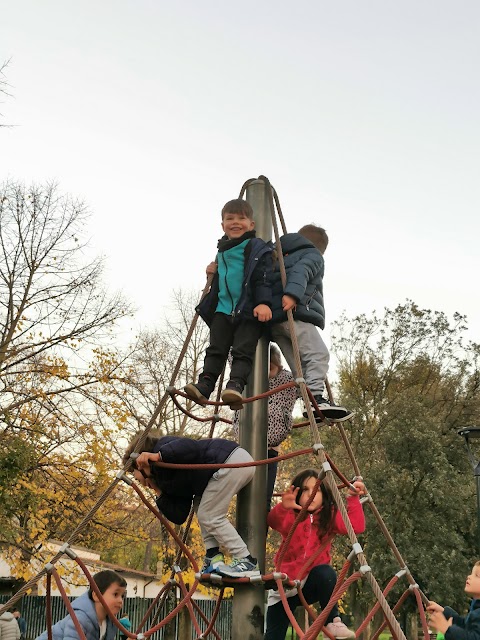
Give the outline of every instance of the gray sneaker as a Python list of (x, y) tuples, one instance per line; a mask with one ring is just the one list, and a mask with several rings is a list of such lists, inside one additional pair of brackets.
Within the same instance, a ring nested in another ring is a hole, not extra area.
[(236, 578), (260, 576), (260, 572), (258, 562), (253, 563), (247, 558), (240, 559), (234, 558), (230, 565), (226, 564), (222, 564), (217, 567), (217, 572), (226, 577)]
[(220, 565), (224, 565), (224, 554), (220, 552), (213, 556), (214, 557), (205, 556), (204, 560), (203, 565), (200, 572), (202, 574), (212, 573), (216, 573), (217, 569)]

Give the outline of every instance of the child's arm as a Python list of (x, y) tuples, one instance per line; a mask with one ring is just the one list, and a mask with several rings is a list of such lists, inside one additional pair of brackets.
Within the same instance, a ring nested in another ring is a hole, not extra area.
[(271, 319), (272, 291), (272, 277), (273, 273), (272, 260), (272, 252), (268, 251), (260, 260), (253, 271), (251, 278), (252, 291), (254, 308), (253, 312), (255, 317), (261, 322), (265, 322)]
[(294, 498), (295, 507), (289, 507), (284, 505), (292, 504), (292, 494), (297, 495), (299, 488), (294, 491), (292, 486), (290, 489), (282, 495), (282, 503), (276, 505), (269, 513), (267, 517), (267, 522), (269, 526), (284, 535), (286, 535), (290, 529), (297, 515), (297, 511), (302, 508), (298, 505), (297, 505)]
[[(350, 488), (348, 489), (347, 504), (347, 513), (354, 531), (357, 534), (363, 533), (365, 529), (365, 518), (362, 506), (360, 502), (359, 496), (365, 493), (365, 484), (357, 479), (353, 484), (356, 490), (355, 494)], [(344, 535), (348, 533), (342, 517), (339, 511), (337, 511), (335, 522), (335, 532)]]
[(429, 625), (436, 631), (444, 634), (447, 640), (480, 640), (480, 609), (474, 609), (466, 618), (457, 614), (454, 610), (447, 606), (444, 608), (434, 602), (429, 602), (427, 609), (429, 613)]
[(318, 250), (313, 248), (305, 252), (301, 259), (296, 262), (289, 270), (287, 274), (287, 281), (284, 290), (284, 295), (292, 299), (297, 303), (300, 301), (305, 293), (307, 285), (319, 273), (323, 279), (324, 267), (324, 261), (322, 256)]
[[(98, 634), (98, 629), (96, 629), (91, 618), (83, 611), (77, 609), (75, 612), (77, 619), (87, 638), (92, 637)], [(73, 620), (70, 615), (65, 618), (65, 622), (63, 630), (63, 635), (62, 640), (79, 640), (79, 635), (74, 624)]]

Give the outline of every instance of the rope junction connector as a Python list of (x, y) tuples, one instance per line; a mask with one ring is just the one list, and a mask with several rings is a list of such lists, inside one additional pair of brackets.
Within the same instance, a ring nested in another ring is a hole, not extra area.
[(169, 578), (167, 582), (172, 585), (177, 584), (177, 580), (176, 582), (175, 578)]
[(288, 580), (288, 575), (282, 572), (273, 572), (273, 579), (276, 580), (280, 579), (283, 583), (284, 582)]
[(326, 474), (332, 471), (332, 468), (329, 462), (327, 461), (326, 461), (322, 464), (322, 468), (325, 473)]
[(138, 640), (143, 640), (145, 639), (145, 635), (142, 633), (140, 633), (136, 635), (137, 639)]
[(306, 382), (304, 378), (302, 377), (297, 377), (299, 378), (295, 378), (295, 382), (297, 386), (300, 386), (301, 383), (306, 384)]
[(407, 575), (408, 572), (405, 568), (400, 570), (395, 574), (395, 577), (400, 578), (406, 575)]
[(257, 576), (252, 576), (250, 577), (250, 581), (252, 584), (256, 584), (263, 583), (263, 576), (259, 575)]
[(134, 485), (133, 484), (133, 480), (128, 476), (127, 475), (123, 469), (116, 474), (116, 478), (123, 481), (130, 486)]
[(176, 574), (181, 573), (181, 569), (179, 565), (175, 564), (173, 566), (173, 570)]
[(222, 419), (221, 418), (220, 414), (216, 413), (214, 415), (213, 413), (212, 420), (214, 422), (218, 422)]
[(348, 556), (348, 560), (350, 561), (361, 553), (363, 553), (363, 549), (361, 545), (357, 542), (352, 545), (352, 550)]
[(324, 445), (320, 443), (316, 443), (312, 445), (314, 455), (319, 455), (320, 450), (324, 450)]
[(419, 587), (418, 583), (414, 583), (408, 586), (409, 590), (419, 589)]
[(140, 454), (137, 452), (132, 452), (129, 457), (133, 460), (136, 460), (139, 456)]
[(48, 574), (52, 574), (53, 571), (55, 567), (54, 566), (52, 563), (48, 562), (45, 566), (45, 570)]
[(174, 386), (167, 386), (166, 388), (166, 392), (171, 395), (173, 395), (174, 391), (176, 390)]
[(64, 553), (70, 557), (71, 559), (75, 559), (77, 558), (77, 554), (71, 549), (68, 543), (65, 543), (59, 550), (60, 553)]
[(373, 500), (370, 494), (363, 496), (360, 499), (360, 503), (362, 504), (370, 502), (373, 502)]
[(360, 572), (365, 575), (366, 573), (371, 572), (371, 567), (368, 565), (362, 565), (359, 569)]

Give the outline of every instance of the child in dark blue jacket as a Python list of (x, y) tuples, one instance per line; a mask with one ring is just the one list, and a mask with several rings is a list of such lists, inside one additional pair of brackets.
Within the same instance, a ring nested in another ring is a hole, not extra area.
[(480, 562), (476, 562), (470, 574), (466, 579), (465, 592), (473, 598), (469, 612), (466, 616), (461, 616), (449, 607), (443, 607), (435, 602), (431, 601), (428, 603), (427, 610), (429, 614), (429, 625), (433, 630), (444, 634), (445, 640), (480, 640)]
[(309, 224), (301, 228), (298, 233), (288, 233), (280, 238), (281, 247), (286, 271), (286, 284), (283, 288), (279, 266), (275, 268), (273, 278), (273, 299), (271, 331), (272, 340), (278, 344), (292, 372), (296, 371), (295, 362), (287, 316), (288, 309), (293, 311), (295, 328), (303, 374), (307, 385), (310, 389), (323, 415), (327, 418), (340, 421), (351, 417), (352, 413), (344, 408), (331, 404), (325, 397), (325, 382), (329, 361), (329, 352), (318, 330), (325, 327), (325, 312), (323, 294), (324, 261), (323, 254), (328, 244), (328, 237), (324, 229), (313, 224)]
[[(137, 481), (144, 486), (149, 486), (157, 495), (156, 504), (167, 519), (180, 525), (187, 519), (193, 502), (206, 550), (202, 573), (216, 572), (229, 577), (250, 577), (260, 575), (256, 558), (252, 557), (245, 543), (235, 528), (228, 520), (227, 513), (232, 497), (252, 480), (255, 472), (255, 466), (234, 468), (208, 469), (181, 469), (163, 468), (154, 463), (161, 462), (180, 464), (213, 464), (253, 462), (251, 455), (235, 442), (219, 438), (194, 440), (186, 437), (164, 436), (159, 438), (157, 433), (150, 431), (142, 447), (142, 452), (135, 461), (133, 473)], [(125, 465), (142, 434), (137, 434), (128, 447), (122, 459)], [(231, 565), (225, 564), (220, 545), (232, 557)]]
[(210, 327), (210, 343), (206, 351), (203, 370), (196, 384), (187, 384), (184, 389), (188, 396), (201, 404), (208, 400), (222, 371), (231, 347), (233, 360), (229, 379), (221, 399), (235, 409), (242, 408), (242, 393), (251, 369), (257, 343), (262, 333), (262, 324), (272, 319), (271, 306), (272, 244), (255, 237), (253, 211), (249, 203), (240, 198), (226, 203), (222, 210), (222, 228), (225, 234), (219, 241), (216, 262), (207, 267), (207, 273), (215, 273), (210, 290), (197, 308), (198, 313)]

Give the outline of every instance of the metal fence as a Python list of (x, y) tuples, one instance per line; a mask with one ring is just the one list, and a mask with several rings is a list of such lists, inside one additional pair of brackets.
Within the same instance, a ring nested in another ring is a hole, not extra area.
[[(27, 621), (27, 629), (26, 640), (33, 640), (41, 634), (46, 628), (46, 596), (26, 596), (16, 604), (21, 611), (22, 617)], [(132, 631), (136, 630), (153, 599), (137, 598), (126, 598), (121, 615), (128, 614), (132, 625)], [(223, 600), (215, 627), (222, 640), (231, 640), (232, 600)], [(151, 636), (151, 640), (189, 640), (179, 636), (178, 616), (169, 624)], [(146, 625), (146, 630), (162, 619), (176, 606), (176, 602), (170, 599), (165, 602), (160, 612), (154, 611)], [(54, 623), (66, 616), (68, 612), (63, 601), (60, 596), (52, 596), (52, 615)], [(212, 616), (215, 606), (215, 601), (209, 600), (196, 600), (195, 602), (209, 620)], [(8, 601), (11, 596), (0, 595), (0, 606)], [(200, 619), (199, 623), (202, 631), (207, 627)], [(197, 637), (196, 633), (192, 630), (192, 639)], [(157, 613), (155, 621), (152, 616)]]

